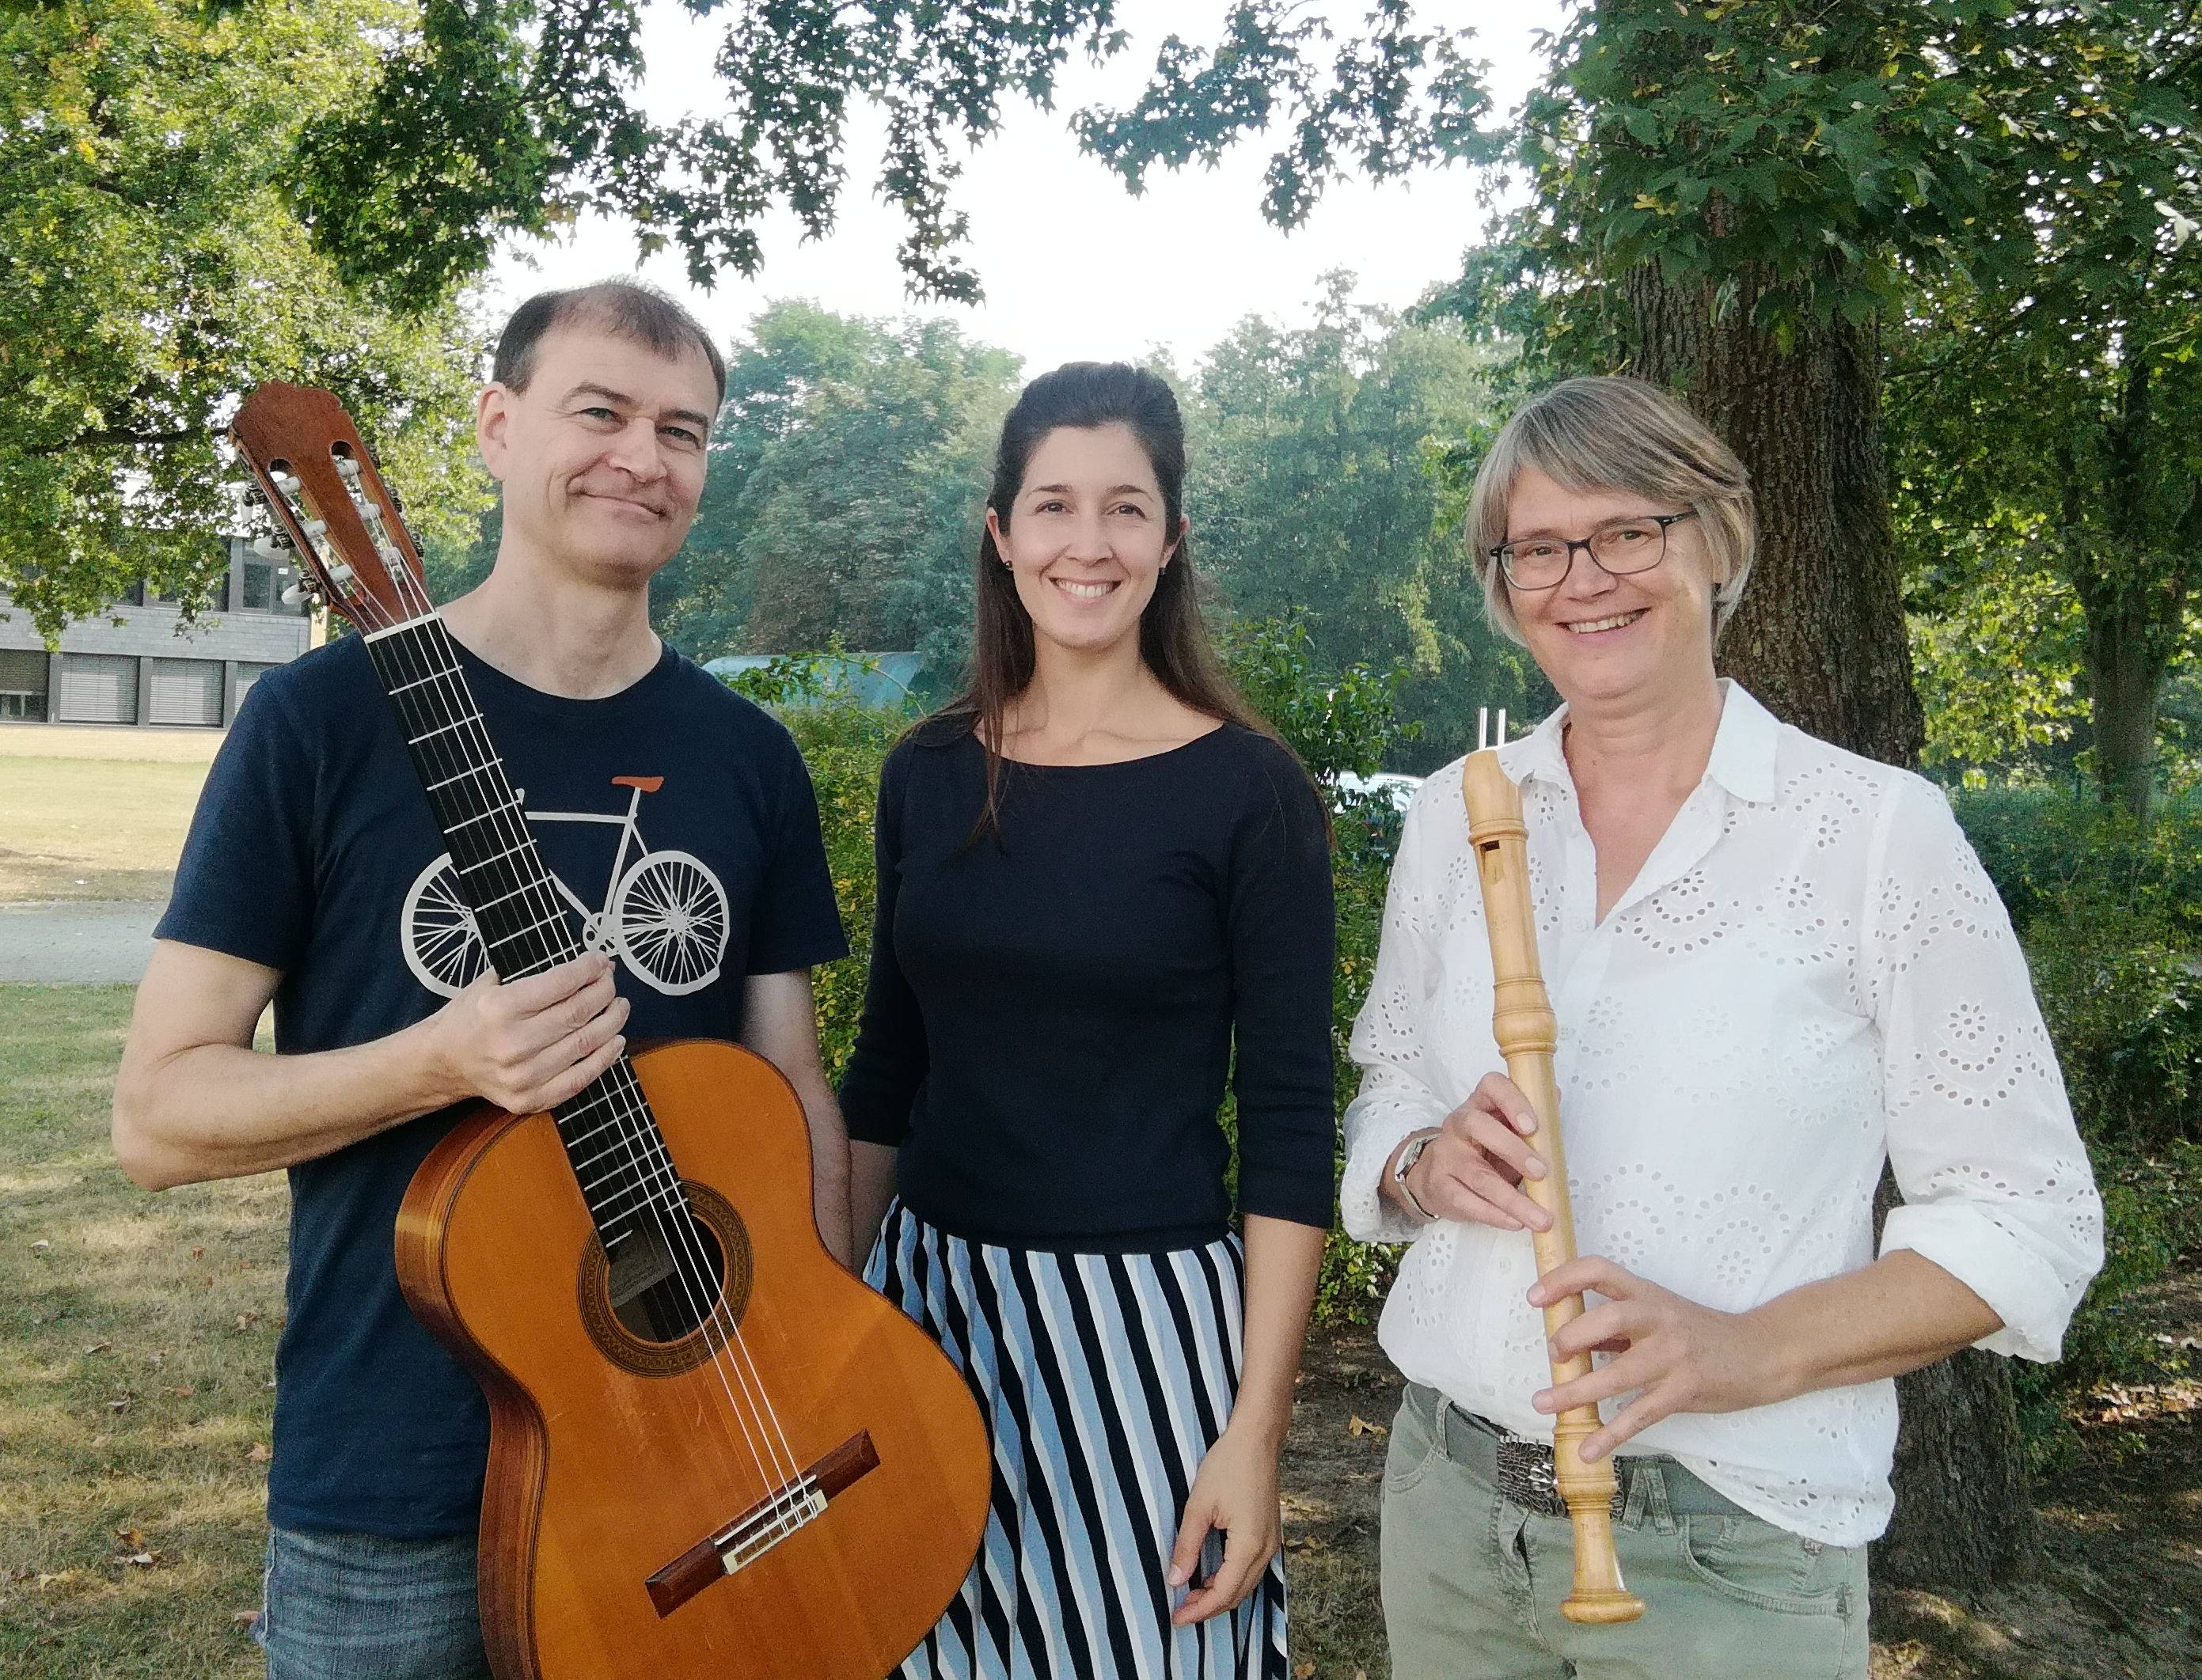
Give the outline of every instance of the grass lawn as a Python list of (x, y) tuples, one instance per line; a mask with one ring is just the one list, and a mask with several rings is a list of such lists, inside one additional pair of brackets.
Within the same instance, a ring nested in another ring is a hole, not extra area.
[(170, 890), (174, 866), (208, 767), (204, 763), (0, 755), (0, 903), (59, 899), (165, 901)]
[(286, 1197), (274, 1177), (146, 1195), (122, 1178), (106, 1147), (106, 1109), (132, 996), (129, 988), (0, 986), (0, 1671), (16, 1680), (105, 1680), (105, 1677), (257, 1676), (262, 1665), (237, 1618), (256, 1607), (274, 1345), (280, 1319)]

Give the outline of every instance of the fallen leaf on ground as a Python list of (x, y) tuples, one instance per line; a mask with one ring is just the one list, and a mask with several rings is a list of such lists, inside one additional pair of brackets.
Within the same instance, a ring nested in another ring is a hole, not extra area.
[(1369, 1422), (1355, 1414), (1351, 1417), (1347, 1428), (1351, 1436), (1381, 1438), (1388, 1435), (1388, 1426)]
[(231, 1611), (228, 1618), (230, 1624), (237, 1627), (249, 1629), (259, 1619), (261, 1612), (258, 1609), (242, 1609)]
[(1301, 1661), (1294, 1669), (1295, 1680), (1309, 1680), (1316, 1672), (1316, 1666), (1312, 1659)]
[(191, 1398), (195, 1394), (195, 1387), (188, 1384), (180, 1384), (170, 1387), (167, 1392), (177, 1398)]
[(238, 1330), (246, 1330), (257, 1321), (261, 1315), (257, 1311), (245, 1311), (238, 1313), (235, 1319), (234, 1328)]
[(267, 1463), (272, 1461), (272, 1451), (266, 1443), (256, 1443), (246, 1454), (249, 1462), (256, 1463)]
[(107, 1409), (118, 1413), (127, 1410), (132, 1404), (132, 1400), (127, 1396), (111, 1400), (107, 1402)]
[(191, 1257), (195, 1260), (203, 1258), (205, 1251), (203, 1246), (194, 1246), (191, 1250)]
[(50, 1249), (50, 1242), (44, 1238), (34, 1242), (30, 1245), (32, 1251), (38, 1251)]
[(141, 1529), (136, 1527), (117, 1528), (114, 1532), (115, 1537), (121, 1542), (126, 1550), (134, 1551), (144, 1548), (144, 1537)]
[(84, 1355), (89, 1357), (109, 1350), (112, 1345), (110, 1342), (103, 1341), (85, 1347), (82, 1351)]
[(38, 1574), (36, 1578), (36, 1585), (42, 1589), (74, 1583), (79, 1576), (79, 1570), (68, 1569), (61, 1571)]
[(150, 1551), (142, 1551), (127, 1557), (122, 1560), (128, 1565), (137, 1567), (150, 1567), (155, 1565), (157, 1560), (157, 1554)]

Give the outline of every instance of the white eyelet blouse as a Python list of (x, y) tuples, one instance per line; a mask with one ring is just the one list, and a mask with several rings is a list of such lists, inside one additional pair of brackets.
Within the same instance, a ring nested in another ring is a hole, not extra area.
[[(1741, 687), (1729, 682), (1709, 768), (1626, 893), (1596, 925), (1596, 861), (1560, 745), (1565, 708), (1500, 755), (1523, 790), (1542, 966), (1560, 1026), (1556, 1065), (1578, 1246), (1697, 1302), (1734, 1312), (1872, 1260), (1871, 1201), (1887, 1158), (1905, 1198), (1886, 1221), (1881, 1250), (1915, 1249), (1972, 1288), (2005, 1321), (1981, 1348), (2048, 1361), (2101, 1258), (2101, 1208), (2020, 950), (1999, 900), (1939, 792), (1921, 778), (1843, 751), (1777, 721)], [(1492, 1031), (1492, 969), (1456, 762), (1428, 778), (1404, 823), (1372, 988), (1351, 1041), (1364, 1083), (1345, 1117), (1344, 1225), (1362, 1240), (1412, 1241), (1381, 1320), (1381, 1345), (1404, 1374), (1511, 1430), (1551, 1438), (1529, 1397), (1550, 1383), (1528, 1235), (1440, 1219), (1424, 1228), (1379, 1195), (1382, 1166), (1406, 1135), (1437, 1124), (1502, 1063)], [(1729, 1414), (1676, 1414), (1643, 1431), (1624, 1450), (1669, 1453), (1737, 1503), (1788, 1530), (1830, 1544), (1863, 1544), (1887, 1526), (1896, 1418), (1893, 1382), (1881, 1380)]]

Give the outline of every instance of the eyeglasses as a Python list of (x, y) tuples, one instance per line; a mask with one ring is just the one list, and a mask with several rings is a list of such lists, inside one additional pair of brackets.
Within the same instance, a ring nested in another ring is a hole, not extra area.
[(1566, 579), (1576, 549), (1584, 549), (1601, 569), (1616, 577), (1646, 572), (1658, 565), (1666, 552), (1668, 526), (1695, 516), (1695, 509), (1679, 513), (1637, 516), (1612, 520), (1595, 530), (1585, 540), (1540, 536), (1498, 545), (1489, 551), (1511, 588), (1534, 591), (1555, 587)]

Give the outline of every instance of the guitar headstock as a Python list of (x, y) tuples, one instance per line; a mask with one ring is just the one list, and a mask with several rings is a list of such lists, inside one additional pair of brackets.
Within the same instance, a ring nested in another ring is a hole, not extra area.
[(427, 617), (433, 612), (416, 546), (403, 525), (397, 500), (383, 482), (355, 426), (334, 395), (322, 389), (268, 381), (255, 387), (231, 425), (231, 435), (255, 474), (278, 527), (253, 545), (261, 555), (283, 562), (294, 557), (302, 569), (301, 593), (317, 597), (364, 632), (384, 629)]

